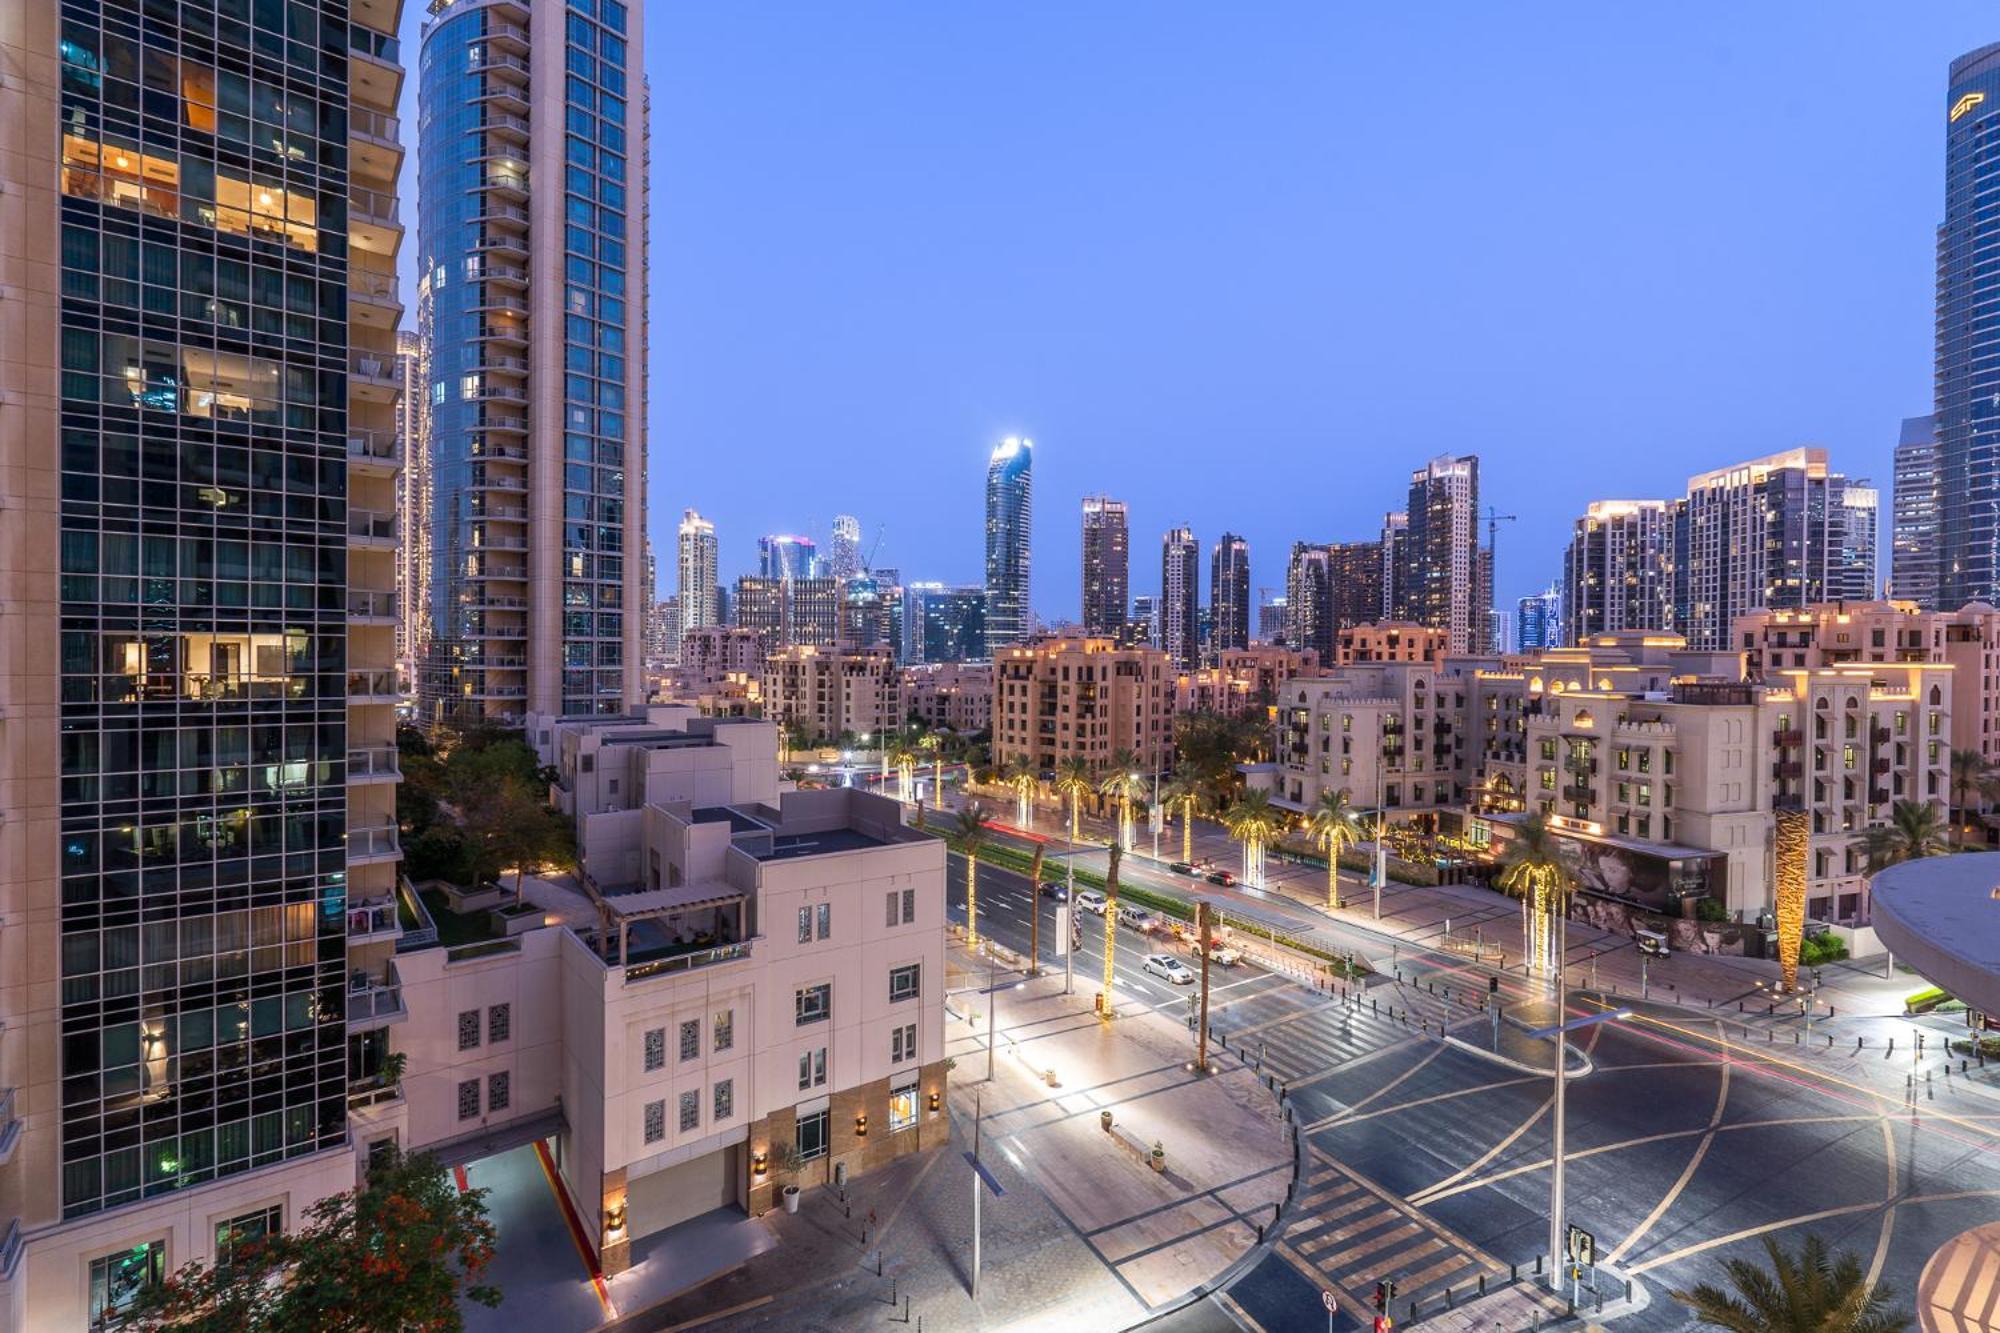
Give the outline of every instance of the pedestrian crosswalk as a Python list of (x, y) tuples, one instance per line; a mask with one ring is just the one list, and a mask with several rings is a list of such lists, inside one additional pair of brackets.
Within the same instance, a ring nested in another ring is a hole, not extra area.
[(1309, 996), (1307, 1002), (1275, 1017), (1253, 1009), (1232, 1014), (1228, 1022), (1211, 1024), (1232, 1051), (1254, 1068), (1287, 1084), (1331, 1069), (1416, 1035), (1413, 1027), (1390, 1016), (1386, 1006), (1371, 1007), (1365, 1000), (1357, 1007), (1338, 1000)]
[(1479, 1279), (1504, 1277), (1505, 1267), (1416, 1208), (1398, 1200), (1321, 1153), (1314, 1152), (1308, 1179), (1279, 1248), (1286, 1260), (1323, 1288), (1333, 1290), (1342, 1306), (1363, 1317), (1374, 1312), (1368, 1307), (1377, 1281), (1394, 1280), (1398, 1306), (1450, 1289), (1467, 1294), (1477, 1291)]

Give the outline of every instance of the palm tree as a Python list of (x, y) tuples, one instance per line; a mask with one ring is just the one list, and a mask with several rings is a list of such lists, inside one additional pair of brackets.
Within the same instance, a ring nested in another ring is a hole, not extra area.
[(1103, 992), (1101, 1013), (1104, 1018), (1111, 1017), (1114, 974), (1114, 965), (1119, 906), (1119, 872), (1123, 849), (1115, 842), (1108, 847), (1108, 865), (1105, 884)]
[(942, 787), (941, 764), (947, 733), (940, 730), (933, 730), (926, 733), (920, 741), (920, 747), (930, 752), (933, 782), (933, 800), (942, 803)]
[(1184, 764), (1175, 770), (1158, 796), (1161, 803), (1169, 808), (1179, 806), (1181, 814), (1183, 853), (1183, 863), (1192, 863), (1192, 822), (1196, 806), (1202, 794), (1202, 784), (1199, 774)]
[(1134, 835), (1132, 801), (1135, 792), (1145, 777), (1136, 771), (1140, 761), (1130, 749), (1122, 749), (1112, 754), (1111, 771), (1097, 789), (1103, 795), (1116, 798), (1119, 803), (1120, 844), (1128, 851), (1134, 846)]
[(1095, 787), (1089, 767), (1081, 757), (1073, 757), (1063, 761), (1058, 767), (1053, 787), (1059, 798), (1068, 798), (1070, 837), (1073, 842), (1078, 834), (1081, 797), (1094, 792)]
[(1030, 976), (1039, 976), (1039, 928), (1042, 877), (1045, 861), (1046, 843), (1036, 842), (1029, 878), (1030, 886), (1031, 936), (1028, 972)]
[(1984, 805), (2000, 795), (2000, 772), (1978, 749), (1962, 748), (1950, 752), (1950, 776), (1954, 810), (1954, 832), (1962, 838), (1972, 813), (1970, 797), (1976, 795)]
[(1947, 834), (1942, 825), (1938, 808), (1931, 803), (1916, 801), (1896, 801), (1892, 807), (1890, 823), (1871, 826), (1854, 842), (1866, 855), (1868, 873), (1874, 874), (1890, 866), (1943, 853), (1950, 849)]
[(1033, 830), (1033, 798), (1038, 782), (1037, 769), (1027, 754), (1016, 755), (1007, 768), (1004, 779), (1006, 785), (1012, 788), (1016, 796), (1016, 823), (1024, 829)]
[(1535, 814), (1520, 822), (1503, 855), (1497, 885), (1524, 903), (1524, 949), (1534, 970), (1547, 972), (1561, 963), (1550, 934), (1552, 921), (1566, 916), (1576, 880), (1559, 852), (1556, 839), (1542, 815)]
[(1338, 862), (1341, 853), (1364, 839), (1358, 811), (1351, 803), (1347, 789), (1323, 790), (1309, 818), (1308, 829), (1327, 856), (1328, 884), (1327, 907), (1331, 910), (1339, 907), (1338, 888)]
[(986, 824), (987, 811), (977, 802), (957, 812), (950, 836), (951, 842), (966, 861), (967, 913), (967, 948), (976, 950), (978, 944), (976, 883), (977, 853), (990, 837)]
[(1819, 1235), (1807, 1234), (1797, 1257), (1788, 1253), (1769, 1235), (1762, 1240), (1771, 1262), (1770, 1272), (1743, 1258), (1725, 1261), (1723, 1268), (1733, 1292), (1705, 1283), (1686, 1291), (1672, 1291), (1674, 1297), (1691, 1308), (1700, 1324), (1737, 1333), (1902, 1333), (1910, 1327), (1910, 1317), (1887, 1307), (1893, 1291), (1885, 1282), (1869, 1285), (1858, 1256), (1845, 1252), (1834, 1258)]
[(1247, 789), (1222, 817), (1230, 836), (1244, 845), (1243, 860), (1243, 878), (1245, 882), (1259, 888), (1263, 887), (1263, 854), (1265, 845), (1281, 831), (1284, 823), (1281, 813), (1271, 802), (1268, 792), (1261, 789)]
[(914, 782), (914, 765), (918, 757), (916, 752), (907, 740), (899, 737), (890, 743), (886, 754), (887, 761), (898, 773), (898, 800), (907, 804), (912, 798)]

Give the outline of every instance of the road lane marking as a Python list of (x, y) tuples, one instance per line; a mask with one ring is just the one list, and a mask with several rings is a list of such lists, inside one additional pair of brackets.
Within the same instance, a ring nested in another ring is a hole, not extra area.
[[(1311, 1133), (1338, 1123), (1343, 1117), (1378, 1099), (1424, 1068), (1448, 1048), (1439, 1043), (1409, 1068), (1339, 1114), (1306, 1126), (1304, 1131)], [(1393, 1043), (1362, 1059), (1400, 1048), (1400, 1043)], [(1357, 1065), (1361, 1060), (1351, 1060), (1332, 1067), (1338, 1071)], [(1297, 1086), (1305, 1080), (1289, 1080), (1287, 1087)], [(1317, 1078), (1330, 1071), (1321, 1071), (1311, 1077)]]
[(1881, 1123), (1885, 1144), (1884, 1154), (1887, 1177), (1884, 1215), (1876, 1249), (1865, 1280), (1865, 1286), (1872, 1289), (1879, 1279), (1887, 1256), (1897, 1209), (1898, 1175), (1897, 1150), (1892, 1122), (1885, 1116)]
[(1478, 1158), (1429, 1187), (1408, 1196), (1411, 1203), (1423, 1206), (1431, 1194), (1475, 1173), (1514, 1144), (1518, 1139), (1547, 1114), (1553, 1105), (1553, 1092), (1513, 1130)]
[(1343, 1121), (1343, 1127), (1364, 1120), (1436, 1103), (1527, 1083), (1546, 1081), (1542, 1076), (1527, 1075), (1494, 1082), (1483, 1083), (1470, 1087), (1432, 1095), (1374, 1110), (1350, 1117)]
[(1884, 1203), (1876, 1201), (1841, 1206), (1783, 1219), (1747, 1228), (1679, 1249), (1632, 1266), (1628, 1272), (1636, 1277), (1654, 1269), (1722, 1246), (1790, 1227), (1801, 1226), (1833, 1217), (1882, 1208)]
[(1606, 1263), (1614, 1264), (1636, 1245), (1659, 1220), (1684, 1191), (1714, 1142), (1724, 1114), (1730, 1088), (1731, 1064), (1725, 1063), (1721, 1068), (1717, 1099), (1706, 1131), (1677, 1179), (1655, 1206), (1641, 1221), (1606, 1257)]
[(619, 1313), (612, 1301), (601, 1267), (579, 1217), (558, 1177), (555, 1165), (545, 1140), (537, 1139), (534, 1146), (539, 1164), (551, 1190), (607, 1319), (616, 1319)]

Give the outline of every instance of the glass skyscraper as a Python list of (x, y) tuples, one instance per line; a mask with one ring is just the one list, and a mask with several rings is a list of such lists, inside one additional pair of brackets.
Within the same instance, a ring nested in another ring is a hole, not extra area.
[(1946, 609), (2000, 597), (2000, 353), (2000, 224), (1989, 202), (2000, 183), (2000, 45), (1992, 43), (1951, 62), (1943, 111), (1946, 117), (1945, 216), (1937, 232), (1935, 422), (1938, 462), (1938, 540), (1937, 605)]
[(986, 480), (985, 581), (987, 598), (986, 637), (991, 652), (1026, 641), (1031, 631), (1032, 440), (1009, 437), (993, 448)]
[(645, 145), (638, 23), (624, 0), (582, 0), (532, 7), (517, 0), (436, 0), (423, 42), (420, 91), (420, 329), (426, 348), (430, 512), (429, 651), (419, 695), (427, 718), (518, 722), (527, 714), (616, 714), (643, 697), (641, 637), (652, 590), (645, 587), (643, 430)]
[(394, 710), (397, 347), (399, 7), (394, 2), (182, 0), (166, 22), (143, 0), (36, 0), (52, 20), (0, 25), (0, 65), (58, 76), (0, 84), (0, 185), (21, 225), (0, 261), (16, 346), (49, 374), (13, 382), (0, 442), (0, 504), (10, 528), (0, 712), (8, 721), (0, 918), (22, 936), (0, 991), (0, 1193), (0, 1279), (95, 1248), (120, 1258), (89, 1261), (87, 1281), (5, 1284), (0, 1326), (83, 1327), (168, 1266), (159, 1197), (209, 1187), (219, 1208), (244, 1172), (291, 1164), (254, 1188), (289, 1197), (294, 1211), (355, 1178), (348, 1142), (349, 1037), (357, 996), (372, 1000), (390, 973), (348, 950), (347, 906), (393, 887), (396, 872)]

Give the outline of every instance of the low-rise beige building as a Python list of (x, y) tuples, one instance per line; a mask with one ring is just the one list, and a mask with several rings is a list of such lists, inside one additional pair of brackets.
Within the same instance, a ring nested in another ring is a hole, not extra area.
[(1167, 653), (1147, 647), (1121, 647), (1110, 638), (1075, 637), (1046, 639), (998, 651), (995, 662), (992, 758), (1002, 769), (1019, 756), (1026, 756), (1039, 772), (1052, 772), (1066, 760), (1079, 759), (1094, 772), (1106, 770), (1113, 755), (1130, 750), (1143, 770), (1164, 769), (1170, 758), (1172, 703)]
[(1333, 665), (1338, 666), (1383, 662), (1436, 663), (1447, 653), (1447, 631), (1406, 621), (1384, 621), (1343, 627), (1336, 632)]
[(906, 717), (920, 718), (926, 726), (969, 735), (989, 727), (993, 718), (994, 672), (991, 663), (925, 663), (901, 667), (902, 703)]
[(831, 742), (842, 736), (880, 735), (901, 727), (904, 718), (899, 675), (892, 652), (888, 648), (834, 649), (810, 645), (798, 645), (770, 654), (765, 661), (761, 688), (765, 718), (803, 730), (812, 737)]
[(1275, 703), (1282, 684), (1296, 676), (1317, 672), (1318, 658), (1311, 652), (1264, 644), (1253, 644), (1243, 648), (1222, 651), (1212, 666), (1177, 674), (1174, 679), (1174, 708), (1176, 712), (1216, 712), (1233, 715), (1251, 707), (1267, 707)]

